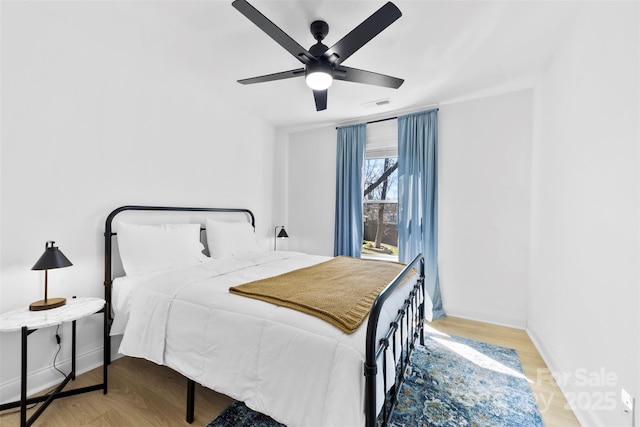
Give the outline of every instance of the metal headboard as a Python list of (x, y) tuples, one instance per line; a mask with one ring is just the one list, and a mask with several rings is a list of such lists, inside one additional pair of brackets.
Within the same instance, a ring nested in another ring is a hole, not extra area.
[[(177, 212), (200, 212), (223, 213), (243, 213), (248, 215), (251, 221), (251, 225), (255, 228), (255, 216), (249, 209), (239, 208), (218, 208), (196, 207), (176, 207), (154, 206), (126, 205), (113, 210), (106, 219), (104, 236), (105, 240), (105, 260), (104, 270), (105, 276), (104, 281), (106, 306), (105, 310), (107, 310), (109, 327), (105, 329), (107, 335), (110, 330), (110, 325), (112, 321), (111, 315), (112, 285), (113, 281), (112, 272), (112, 239), (116, 234), (113, 230), (113, 221), (117, 215), (125, 211), (154, 211)], [(105, 336), (105, 340), (109, 357), (109, 363), (111, 358), (110, 340), (108, 336)]]

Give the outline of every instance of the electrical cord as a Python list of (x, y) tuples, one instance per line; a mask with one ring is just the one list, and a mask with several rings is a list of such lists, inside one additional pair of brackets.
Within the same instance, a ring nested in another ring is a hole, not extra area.
[(56, 365), (57, 358), (61, 350), (61, 338), (58, 332), (59, 332), (60, 324), (58, 324), (57, 327), (55, 336), (57, 344), (58, 344), (58, 348), (54, 357), (53, 364), (53, 368), (58, 372), (59, 372), (65, 379), (67, 375), (59, 369)]
[[(58, 324), (56, 329), (55, 336), (56, 341), (58, 348), (54, 356), (53, 363), (52, 367), (65, 378), (67, 375), (59, 369), (56, 365), (57, 358), (61, 350), (61, 338), (59, 332), (60, 324)], [(0, 417), (7, 415), (16, 413), (20, 412), (20, 409), (14, 409), (14, 410), (1, 413)], [(43, 402), (36, 402), (26, 408), (27, 410), (31, 410)], [(54, 389), (44, 395), (45, 398), (53, 394)]]

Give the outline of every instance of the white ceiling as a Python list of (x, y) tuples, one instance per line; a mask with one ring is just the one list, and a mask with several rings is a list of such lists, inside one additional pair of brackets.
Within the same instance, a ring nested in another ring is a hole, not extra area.
[[(277, 126), (292, 127), (344, 122), (358, 118), (378, 116), (393, 111), (406, 111), (462, 98), (531, 86), (550, 57), (581, 3), (565, 1), (440, 1), (394, 0), (403, 16), (345, 61), (344, 65), (403, 78), (406, 82), (397, 90), (335, 80), (329, 91), (327, 111), (316, 112), (312, 92), (301, 78), (243, 86), (235, 80), (302, 67), (301, 63), (232, 7), (230, 0), (164, 1), (146, 1), (72, 2), (74, 8), (82, 7), (83, 19), (74, 19), (73, 13), (65, 18), (95, 35), (99, 32), (129, 46), (135, 46), (159, 66), (176, 68), (207, 94), (214, 94), (223, 100), (239, 106)], [(330, 28), (325, 44), (331, 46), (384, 4), (384, 0), (348, 1), (338, 0), (294, 1), (248, 0), (251, 4), (305, 48), (315, 43), (309, 31), (309, 24), (316, 19), (326, 20)], [(390, 100), (386, 106), (372, 106), (378, 100)], [(60, 8), (62, 3), (50, 2), (47, 8)]]

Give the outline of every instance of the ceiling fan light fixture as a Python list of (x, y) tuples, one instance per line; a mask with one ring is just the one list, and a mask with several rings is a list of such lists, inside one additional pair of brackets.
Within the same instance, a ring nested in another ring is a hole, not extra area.
[(309, 65), (306, 70), (305, 77), (306, 84), (313, 90), (326, 90), (331, 86), (333, 79), (331, 72), (331, 70), (326, 67), (320, 66), (315, 66)]

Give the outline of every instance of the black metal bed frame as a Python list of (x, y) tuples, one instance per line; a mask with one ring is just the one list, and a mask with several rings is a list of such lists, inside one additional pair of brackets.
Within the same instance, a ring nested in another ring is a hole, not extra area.
[[(367, 326), (365, 360), (364, 365), (365, 387), (365, 405), (366, 427), (386, 426), (397, 403), (406, 370), (417, 339), (424, 345), (424, 303), (425, 299), (424, 276), (424, 260), (422, 255), (418, 255), (403, 270), (378, 296), (373, 303)], [(113, 230), (113, 220), (122, 211), (147, 211), (243, 213), (250, 217), (252, 225), (255, 229), (255, 216), (249, 209), (233, 208), (178, 207), (127, 205), (113, 210), (106, 219), (104, 236), (105, 240), (105, 310), (108, 315), (108, 325), (104, 331), (105, 353), (108, 357), (107, 364), (111, 361), (111, 345), (109, 332), (113, 321), (111, 312), (112, 274), (112, 239), (116, 234)], [(387, 300), (398, 287), (417, 271), (419, 277), (389, 326), (379, 325), (379, 319)], [(194, 420), (195, 400), (195, 381), (187, 377), (186, 421), (191, 424)], [(387, 390), (379, 418), (377, 413), (378, 367), (381, 363), (383, 390)], [(388, 373), (386, 368), (388, 357), (393, 358), (395, 368), (393, 373)], [(381, 339), (377, 339), (379, 328), (389, 328), (383, 334)], [(387, 379), (393, 374), (393, 385), (388, 386)]]

